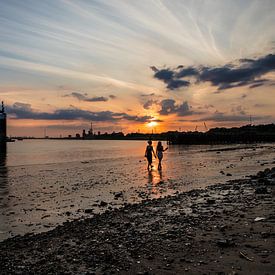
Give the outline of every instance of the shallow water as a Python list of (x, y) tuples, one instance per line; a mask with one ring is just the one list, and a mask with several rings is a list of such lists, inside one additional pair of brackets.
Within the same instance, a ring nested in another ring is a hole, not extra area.
[[(92, 215), (84, 212), (84, 209), (93, 209), (94, 213), (106, 210), (107, 207), (118, 207), (127, 202), (136, 202), (148, 198), (156, 198), (196, 188), (201, 188), (231, 179), (242, 178), (265, 168), (274, 166), (275, 154), (275, 144), (246, 145), (186, 146), (169, 146), (169, 150), (164, 153), (163, 167), (162, 172), (155, 170), (156, 165), (150, 173), (146, 169), (146, 161), (143, 156), (146, 144), (144, 141), (114, 141), (92, 140), (88, 141), (66, 140), (26, 140), (9, 143), (6, 154), (0, 153), (0, 240), (18, 234), (46, 231), (65, 221)], [(103, 207), (99, 206), (101, 201), (108, 202), (107, 206)]]

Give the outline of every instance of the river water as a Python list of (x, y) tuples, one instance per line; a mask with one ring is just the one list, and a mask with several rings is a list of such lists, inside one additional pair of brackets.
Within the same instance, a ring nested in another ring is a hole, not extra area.
[(49, 230), (64, 222), (79, 218), (89, 217), (96, 213), (121, 206), (125, 203), (135, 203), (148, 198), (156, 198), (210, 185), (248, 176), (266, 168), (274, 166), (275, 154), (275, 144), (243, 145), (218, 145), (170, 146), (164, 154), (163, 167), (162, 171), (158, 171), (155, 159), (153, 171), (147, 172), (144, 154), (146, 141), (60, 140), (25, 140), (7, 144), (7, 152), (0, 152), (0, 240), (20, 234), (41, 232)]

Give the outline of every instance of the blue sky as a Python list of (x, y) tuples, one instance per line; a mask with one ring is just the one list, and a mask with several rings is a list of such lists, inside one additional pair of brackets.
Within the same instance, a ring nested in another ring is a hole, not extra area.
[[(94, 119), (96, 129), (110, 131), (122, 129), (126, 132), (136, 130), (151, 131), (150, 126), (154, 126), (156, 131), (180, 129), (191, 130), (204, 121), (211, 127), (241, 125), (248, 123), (248, 119), (251, 114), (255, 123), (266, 123), (273, 122), (275, 117), (274, 77), (275, 21), (275, 1), (175, 1), (148, 0), (144, 1), (68, 1), (26, 1), (0, 0), (0, 99), (6, 102), (9, 112), (9, 133), (16, 134), (42, 135), (44, 127), (51, 135), (67, 134), (75, 130), (79, 132)], [(181, 76), (187, 68), (191, 69), (197, 73)], [(242, 72), (249, 73), (248, 78), (239, 78)], [(171, 79), (163, 78), (162, 74), (170, 72)]]

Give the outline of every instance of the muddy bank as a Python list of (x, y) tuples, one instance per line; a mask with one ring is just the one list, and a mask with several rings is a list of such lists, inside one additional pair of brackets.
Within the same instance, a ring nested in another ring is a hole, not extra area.
[(160, 199), (147, 200), (135, 205), (127, 205), (120, 209), (115, 209), (93, 217), (93, 218), (66, 223), (49, 232), (35, 235), (27, 235), (6, 240), (0, 243), (0, 274), (181, 274), (185, 273), (190, 274), (272, 274), (275, 269), (275, 217), (274, 210), (275, 202), (274, 198), (275, 190), (275, 169), (267, 169), (248, 179), (236, 180), (220, 185), (211, 186), (203, 190), (196, 190)]

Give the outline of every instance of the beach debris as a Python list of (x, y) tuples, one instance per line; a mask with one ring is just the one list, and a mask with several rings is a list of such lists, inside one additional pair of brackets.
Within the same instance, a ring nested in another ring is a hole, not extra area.
[(239, 254), (240, 257), (246, 259), (248, 261), (249, 261), (253, 262), (254, 260), (253, 259), (248, 257), (248, 256), (243, 253), (245, 252), (240, 251)]
[(256, 222), (265, 220), (267, 218), (261, 217), (257, 217), (253, 220)]

